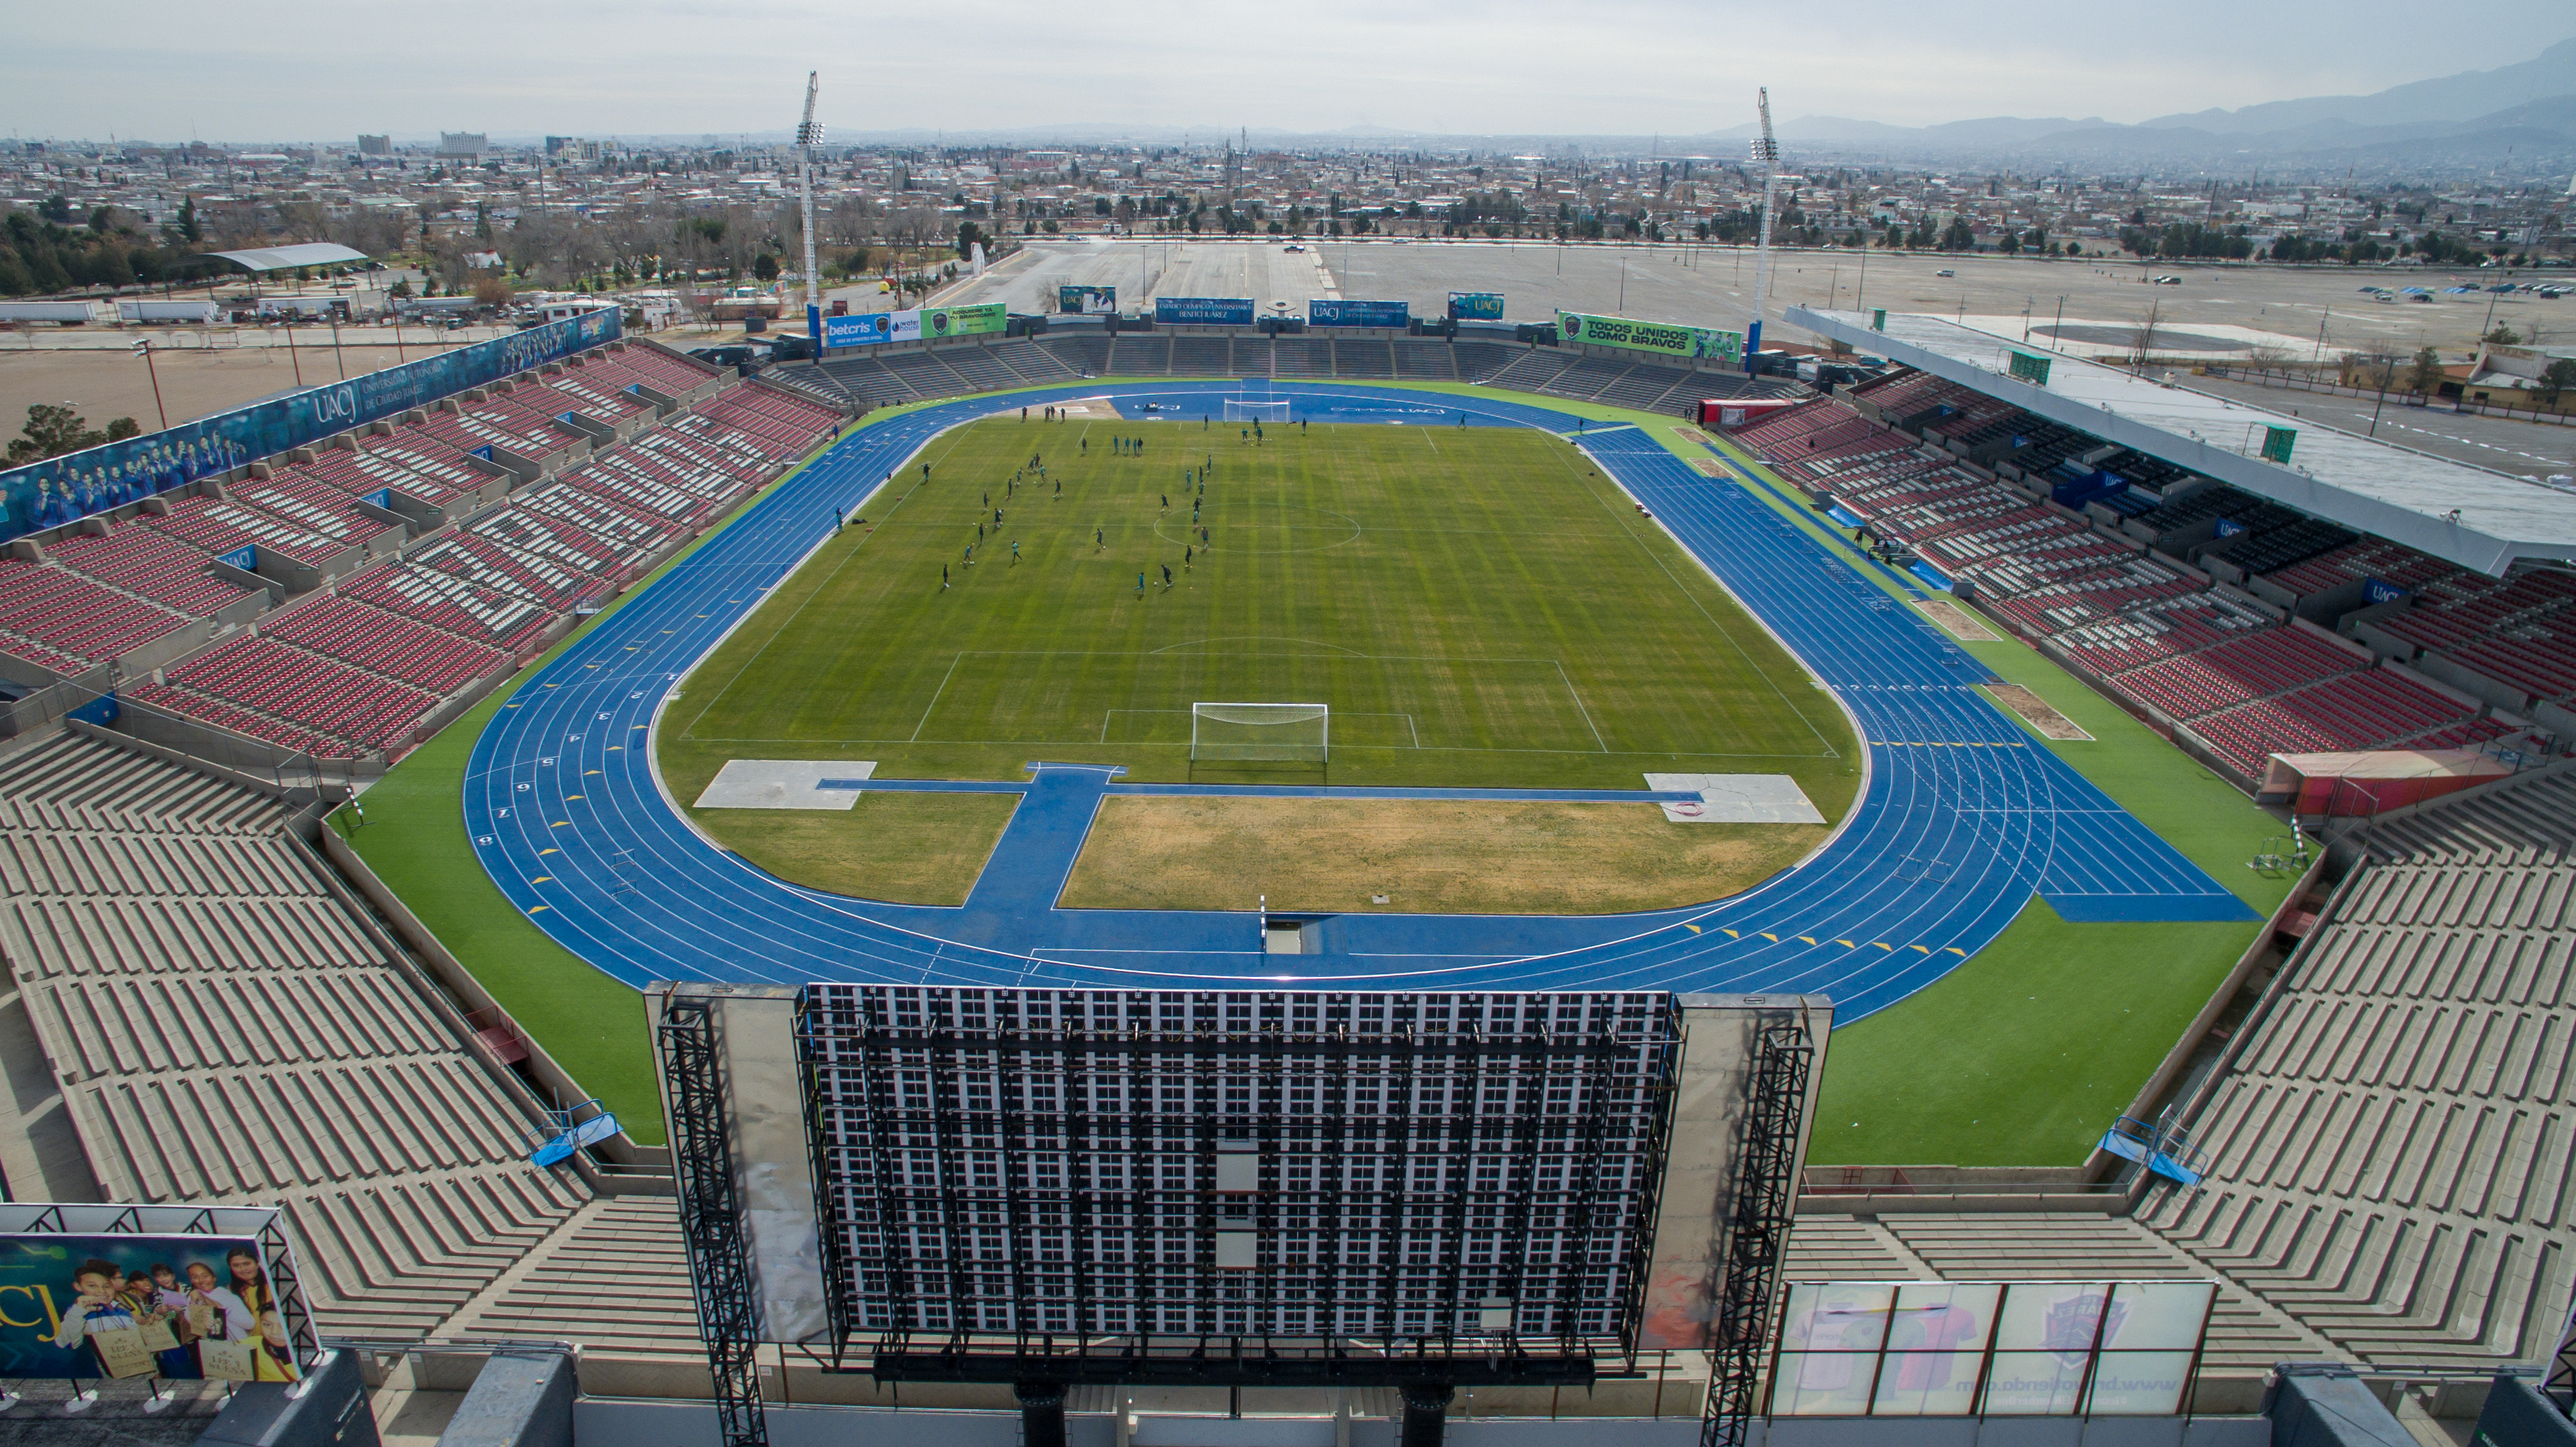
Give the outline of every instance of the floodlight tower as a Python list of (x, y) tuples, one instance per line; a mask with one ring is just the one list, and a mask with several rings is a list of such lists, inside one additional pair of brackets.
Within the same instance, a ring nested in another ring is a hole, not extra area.
[(1757, 368), (1767, 296), (1768, 276), (1779, 154), (1768, 105), (1767, 86), (1759, 90), (1759, 133), (1752, 143), (1752, 161), (1761, 168), (1763, 186), (1757, 245), (1757, 264), (1753, 315), (1746, 338), (1745, 369), (1749, 374)]
[(823, 131), (814, 118), (820, 72), (810, 72), (802, 122), (795, 135), (800, 151), (800, 179), (804, 258), (805, 310), (813, 356), (820, 358), (823, 348), (822, 308), (816, 255), (815, 216), (812, 186), (815, 152)]

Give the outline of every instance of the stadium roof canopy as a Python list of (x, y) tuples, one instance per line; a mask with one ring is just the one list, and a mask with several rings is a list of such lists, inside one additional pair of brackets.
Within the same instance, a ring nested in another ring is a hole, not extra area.
[[(2304, 418), (2203, 394), (1933, 317), (1889, 312), (1883, 331), (1872, 329), (1863, 313), (1792, 307), (1785, 321), (2006, 401), (2045, 419), (2152, 456), (2294, 509), (2500, 577), (2521, 560), (2576, 560), (2576, 494), (2540, 482), (2353, 435)], [(2045, 386), (2009, 375), (2010, 359), (2016, 351), (2049, 361)], [(2266, 427), (2295, 431), (2288, 466), (2262, 458)]]
[(260, 272), (358, 263), (369, 260), (365, 253), (333, 243), (309, 243), (270, 248), (257, 248), (206, 253), (231, 261), (249, 271)]

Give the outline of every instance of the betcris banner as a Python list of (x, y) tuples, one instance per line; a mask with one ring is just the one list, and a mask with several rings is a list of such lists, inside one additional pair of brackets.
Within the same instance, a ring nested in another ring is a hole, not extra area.
[(351, 429), (615, 340), (622, 334), (622, 310), (608, 307), (421, 360), (0, 473), (0, 541), (50, 528)]
[(1309, 325), (1315, 327), (1359, 327), (1404, 329), (1409, 325), (1409, 303), (1404, 301), (1330, 300), (1318, 299), (1309, 301)]
[(1159, 297), (1155, 304), (1155, 320), (1158, 325), (1252, 326), (1255, 314), (1255, 300), (1247, 298), (1187, 298)]
[(1687, 359), (1741, 363), (1745, 338), (1738, 332), (1559, 311), (1557, 317), (1560, 340)]
[(1504, 294), (1452, 292), (1448, 294), (1447, 315), (1452, 320), (1501, 320), (1505, 318), (1505, 299)]
[(1059, 287), (1058, 310), (1062, 314), (1077, 315), (1113, 314), (1117, 309), (1115, 286), (1085, 286), (1063, 285)]
[(848, 348), (914, 338), (919, 336), (919, 312), (911, 311), (825, 317), (824, 343), (827, 348)]

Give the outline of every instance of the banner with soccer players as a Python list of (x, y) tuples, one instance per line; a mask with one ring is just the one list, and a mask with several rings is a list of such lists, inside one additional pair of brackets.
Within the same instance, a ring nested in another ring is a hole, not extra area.
[(1739, 332), (1560, 311), (1556, 314), (1561, 341), (1689, 359), (1741, 363), (1745, 337)]

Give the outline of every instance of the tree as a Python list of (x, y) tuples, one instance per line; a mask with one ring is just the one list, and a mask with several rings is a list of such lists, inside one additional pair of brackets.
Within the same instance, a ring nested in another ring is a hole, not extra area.
[(962, 258), (971, 258), (973, 245), (984, 239), (984, 233), (975, 221), (969, 220), (959, 223), (956, 240), (957, 254)]
[(474, 281), (472, 294), (478, 303), (484, 307), (497, 308), (507, 306), (511, 301), (514, 293), (507, 282), (496, 276), (488, 276)]
[(2507, 325), (2500, 323), (2482, 338), (2484, 342), (2497, 345), (2515, 345), (2521, 341), (2521, 336)]
[(2443, 373), (2439, 355), (2435, 348), (2427, 345), (2414, 354), (2408, 380), (2411, 391), (2429, 397), (2441, 381)]
[(2553, 361), (2542, 373), (2534, 396), (2543, 405), (2557, 408), (2567, 390), (2576, 389), (2576, 360), (2562, 358)]
[(765, 282), (776, 280), (780, 273), (779, 265), (775, 255), (763, 251), (754, 259), (753, 272), (755, 279)]
[(11, 466), (23, 465), (138, 435), (141, 430), (131, 417), (114, 419), (104, 432), (88, 428), (85, 420), (69, 405), (36, 404), (29, 407), (22, 436), (9, 441), (6, 457)]
[(71, 206), (67, 196), (58, 192), (48, 197), (37, 206), (37, 213), (42, 219), (58, 225), (70, 225), (73, 220)]

